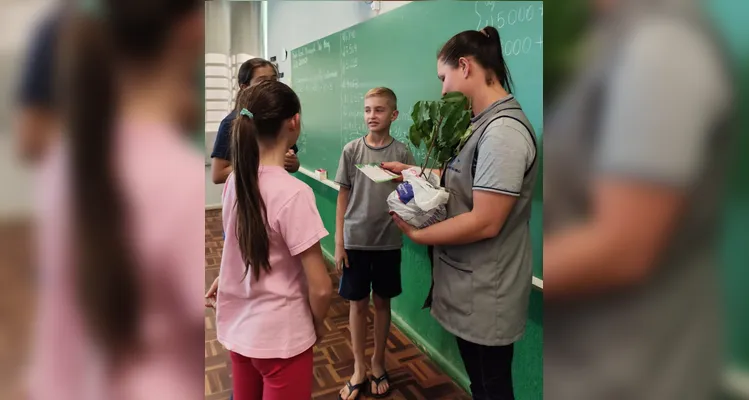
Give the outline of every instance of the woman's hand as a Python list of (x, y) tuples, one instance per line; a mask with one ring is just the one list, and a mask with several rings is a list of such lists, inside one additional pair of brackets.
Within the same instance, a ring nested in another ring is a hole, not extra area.
[(400, 162), (383, 162), (380, 166), (384, 169), (399, 175), (400, 176), (393, 181), (399, 182), (403, 180), (402, 173), (405, 169), (411, 168), (411, 166)]
[(390, 171), (397, 174), (400, 174), (405, 170), (411, 167), (411, 166), (405, 164), (400, 162), (384, 162), (380, 164), (382, 168)]
[(216, 303), (218, 286), (218, 282), (219, 278), (217, 277), (214, 281), (209, 289), (205, 295), (205, 307), (211, 308), (215, 308)]
[(420, 230), (412, 226), (406, 222), (395, 213), (394, 212), (390, 212), (393, 220), (401, 231), (410, 239), (417, 244), (422, 244), (419, 239), (420, 235)]

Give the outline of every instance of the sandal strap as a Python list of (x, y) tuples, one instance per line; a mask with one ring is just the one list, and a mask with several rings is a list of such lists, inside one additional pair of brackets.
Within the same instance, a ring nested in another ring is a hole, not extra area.
[(368, 380), (366, 380), (360, 383), (355, 385), (351, 383), (350, 379), (347, 383), (347, 386), (349, 390), (349, 395), (355, 390), (360, 390), (361, 392), (362, 387), (363, 387), (368, 384)]
[(373, 375), (371, 376), (371, 380), (372, 380), (378, 385), (384, 381), (387, 380), (389, 381), (388, 373), (386, 372), (384, 372), (380, 377), (376, 377)]

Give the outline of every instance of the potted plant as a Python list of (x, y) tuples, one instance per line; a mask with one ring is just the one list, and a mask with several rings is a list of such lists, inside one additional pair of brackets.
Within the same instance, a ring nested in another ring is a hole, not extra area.
[(418, 148), (424, 143), (427, 151), (421, 166), (420, 176), (424, 177), (425, 168), (434, 168), (443, 169), (447, 161), (455, 155), (465, 142), (471, 133), (470, 123), (471, 115), (469, 99), (459, 92), (448, 92), (438, 101), (418, 101), (414, 106), (411, 115), (413, 123), (409, 131), (409, 141)]
[(459, 150), (471, 133), (470, 124), (471, 114), (469, 101), (461, 92), (446, 93), (439, 101), (420, 101), (415, 104), (411, 114), (413, 123), (409, 131), (409, 139), (418, 149), (423, 143), (427, 149), (420, 171), (416, 168), (403, 171), (404, 180), (388, 198), (390, 211), (397, 213), (402, 219), (411, 225), (420, 229), (445, 219), (447, 214), (446, 205), (449, 198), (449, 194), (432, 175), (427, 176), (423, 173), (427, 167), (444, 169), (445, 165)]

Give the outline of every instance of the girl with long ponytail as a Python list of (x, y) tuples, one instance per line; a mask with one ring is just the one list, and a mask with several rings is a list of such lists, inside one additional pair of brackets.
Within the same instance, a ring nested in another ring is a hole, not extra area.
[(256, 400), (269, 399), (308, 400), (312, 394), (313, 345), (323, 337), (325, 319), (332, 296), (332, 283), (323, 259), (319, 241), (328, 234), (319, 215), (311, 188), (287, 173), (284, 168), (285, 155), (300, 133), (300, 103), (298, 97), (286, 84), (273, 80), (266, 80), (244, 89), (237, 98), (238, 115), (234, 122), (232, 136), (232, 171), (227, 179), (223, 195), (223, 226), (226, 233), (219, 276), (214, 283), (218, 293), (211, 303), (216, 305), (217, 340), (229, 350), (232, 361), (233, 395), (235, 400)]

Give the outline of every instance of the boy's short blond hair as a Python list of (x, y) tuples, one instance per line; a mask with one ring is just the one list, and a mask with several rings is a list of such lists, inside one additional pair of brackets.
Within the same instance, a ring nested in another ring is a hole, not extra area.
[(390, 89), (386, 87), (377, 87), (372, 89), (371, 89), (365, 94), (365, 98), (376, 97), (385, 97), (394, 109), (392, 110), (397, 110), (397, 98), (394, 92)]

